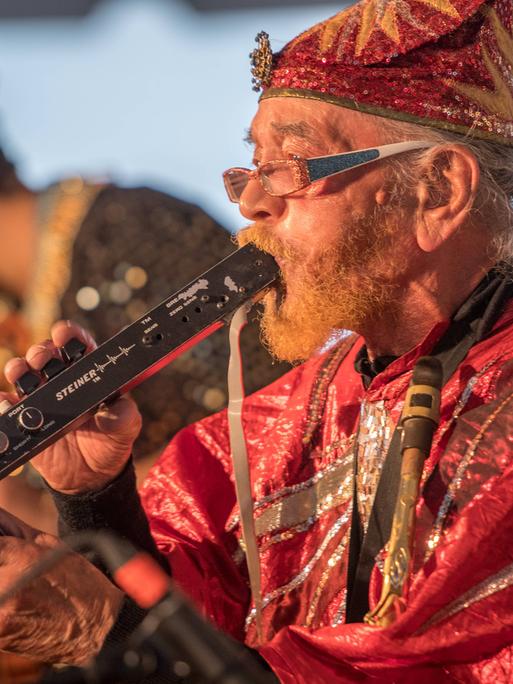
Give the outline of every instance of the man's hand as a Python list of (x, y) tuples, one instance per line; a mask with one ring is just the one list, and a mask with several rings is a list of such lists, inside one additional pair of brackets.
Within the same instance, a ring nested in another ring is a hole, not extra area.
[[(70, 553), (48, 572), (35, 580), (0, 606), (0, 649), (28, 656), (44, 662), (82, 665), (97, 654), (115, 621), (123, 600), (123, 593), (117, 588), (92, 565), (78, 554)], [(4, 532), (22, 534), (23, 538), (4, 536), (0, 537), (0, 594), (7, 590), (27, 570), (32, 567), (51, 549), (60, 543), (55, 537), (35, 530), (7, 513), (0, 510), (0, 527)]]
[[(132, 445), (141, 428), (141, 417), (135, 404), (129, 397), (125, 396), (111, 404), (103, 407), (92, 417), (32, 460), (33, 465), (52, 488), (67, 494), (74, 494), (101, 489), (118, 475), (122, 470), (130, 456)], [(60, 321), (53, 326), (51, 334), (52, 338), (29, 348), (25, 357), (12, 359), (5, 365), (5, 376), (9, 382), (14, 383), (21, 375), (30, 370), (40, 371), (45, 364), (53, 357), (59, 357), (59, 348), (72, 338), (80, 338), (87, 346), (87, 351), (94, 349), (96, 345), (91, 336), (80, 327), (67, 321)], [(19, 399), (14, 395), (0, 392), (0, 401), (7, 399), (12, 403)]]

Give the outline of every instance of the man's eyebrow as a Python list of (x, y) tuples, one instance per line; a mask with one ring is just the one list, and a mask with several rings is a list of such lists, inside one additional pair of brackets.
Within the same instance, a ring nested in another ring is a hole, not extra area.
[(255, 141), (253, 137), (251, 129), (246, 129), (245, 134), (242, 141), (250, 145), (255, 145)]
[(315, 130), (311, 125), (304, 121), (298, 121), (300, 122), (284, 123), (279, 123), (275, 122), (271, 123), (272, 128), (280, 135), (283, 137), (290, 136), (300, 138), (309, 142), (318, 142), (318, 136), (316, 136)]
[[(303, 139), (311, 143), (318, 143), (319, 140), (314, 127), (304, 121), (299, 122), (285, 123), (272, 122), (271, 126), (277, 133), (283, 137), (292, 136)], [(328, 122), (328, 133), (332, 141), (348, 145), (348, 141), (340, 132), (337, 126), (331, 122)], [(243, 141), (251, 146), (255, 146), (256, 142), (250, 127), (245, 132)]]
[[(289, 136), (300, 138), (312, 144), (319, 144), (319, 136), (315, 127), (304, 121), (285, 124), (273, 123), (271, 125), (278, 133), (284, 137)], [(327, 121), (325, 132), (335, 147), (344, 147), (351, 150), (351, 145), (346, 137), (340, 130), (338, 125), (335, 122)]]

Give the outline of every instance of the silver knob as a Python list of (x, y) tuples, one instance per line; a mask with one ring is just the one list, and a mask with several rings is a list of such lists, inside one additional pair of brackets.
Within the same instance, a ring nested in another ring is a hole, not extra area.
[(44, 423), (44, 417), (42, 413), (39, 409), (32, 407), (25, 407), (19, 414), (17, 418), (18, 425), (23, 432), (31, 433), (36, 432), (41, 428)]

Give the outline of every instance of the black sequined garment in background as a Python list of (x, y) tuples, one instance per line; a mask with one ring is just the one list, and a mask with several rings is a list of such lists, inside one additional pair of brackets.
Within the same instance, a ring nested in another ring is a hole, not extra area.
[[(124, 189), (109, 185), (98, 193), (83, 221), (73, 246), (70, 283), (61, 300), (61, 316), (76, 321), (93, 331), (98, 341), (104, 341), (157, 304), (163, 299), (215, 264), (235, 249), (228, 233), (197, 207), (148, 188)], [(224, 407), (227, 401), (226, 376), (229, 352), (228, 343), (228, 330), (224, 327), (179, 357), (132, 392), (144, 417), (143, 432), (135, 447), (138, 455), (149, 455), (159, 449), (182, 427)], [(260, 344), (257, 325), (254, 321), (242, 332), (242, 348), (246, 392), (252, 392), (276, 379), (288, 369), (287, 364), (273, 364), (270, 356)]]

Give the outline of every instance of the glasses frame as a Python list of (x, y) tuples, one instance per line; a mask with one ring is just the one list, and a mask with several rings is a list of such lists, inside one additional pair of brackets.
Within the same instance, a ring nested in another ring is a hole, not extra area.
[[(437, 143), (430, 141), (415, 140), (389, 144), (372, 148), (310, 158), (304, 158), (297, 156), (286, 159), (280, 159), (268, 161), (254, 169), (250, 169), (242, 167), (233, 167), (226, 170), (223, 174), (223, 181), (230, 201), (238, 204), (247, 185), (254, 178), (258, 179), (264, 191), (269, 195), (275, 197), (287, 197), (307, 187), (315, 182), (376, 161), (408, 151), (434, 147)], [(266, 188), (262, 177), (265, 173), (265, 167), (276, 164), (285, 164), (291, 167), (296, 187), (288, 193), (275, 193)], [(244, 173), (248, 179), (239, 197), (233, 192), (229, 176), (235, 172)]]

